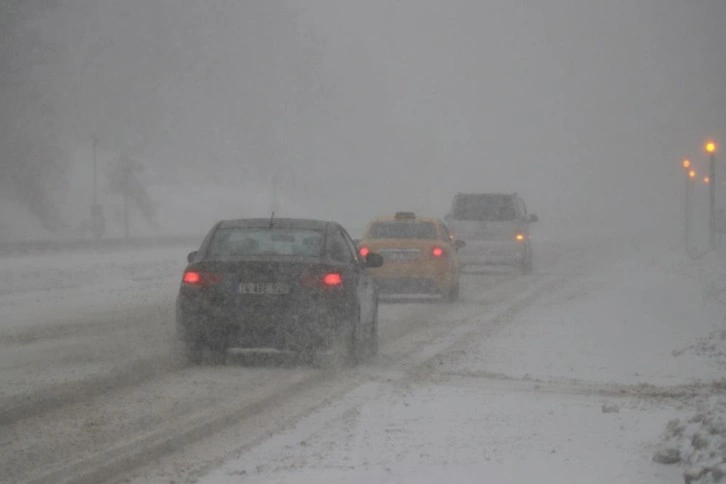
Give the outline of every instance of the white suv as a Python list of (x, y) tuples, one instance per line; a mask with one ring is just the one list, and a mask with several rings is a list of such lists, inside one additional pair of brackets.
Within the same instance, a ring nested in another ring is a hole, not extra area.
[(533, 254), (529, 226), (538, 220), (537, 216), (528, 214), (523, 200), (518, 194), (482, 193), (459, 193), (454, 198), (450, 212), (444, 219), (456, 238), (466, 242), (466, 246), (459, 251), (459, 258), (462, 265), (471, 266), (503, 265), (519, 267), (523, 273), (531, 273), (533, 269)]

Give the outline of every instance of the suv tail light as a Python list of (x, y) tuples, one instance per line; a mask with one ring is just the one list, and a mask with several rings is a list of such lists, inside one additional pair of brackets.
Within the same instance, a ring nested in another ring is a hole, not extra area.
[(198, 286), (198, 287), (214, 285), (221, 283), (222, 279), (222, 274), (218, 273), (211, 273), (189, 270), (184, 273), (182, 283), (188, 286)]

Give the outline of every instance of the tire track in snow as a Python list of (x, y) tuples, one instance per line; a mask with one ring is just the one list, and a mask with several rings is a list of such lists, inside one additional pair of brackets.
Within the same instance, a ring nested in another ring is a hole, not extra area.
[[(158, 354), (126, 361), (110, 371), (102, 372), (71, 381), (41, 385), (31, 390), (0, 398), (0, 426), (7, 425), (19, 419), (28, 418), (91, 398), (97, 395), (138, 385), (182, 368), (186, 365), (177, 359), (170, 348), (164, 346), (164, 338), (173, 338), (173, 334), (164, 334), (159, 335), (163, 350)], [(133, 333), (140, 329), (146, 329), (151, 323), (147, 317), (140, 317), (141, 313), (159, 314), (162, 310), (158, 305), (143, 306), (136, 317), (123, 320), (115, 313), (113, 320), (101, 321), (96, 319), (69, 325), (47, 326), (25, 330), (21, 333), (0, 335), (0, 343), (19, 339), (29, 345), (45, 338), (57, 340), (89, 336), (89, 331), (95, 339), (118, 331), (121, 324), (124, 333)], [(485, 290), (471, 299), (468, 303), (496, 302), (506, 297), (511, 286), (522, 283), (520, 278), (505, 275), (503, 280), (497, 279), (488, 281)], [(426, 302), (404, 321), (399, 321), (392, 337), (398, 338), (418, 329), (418, 319), (413, 316), (427, 317), (433, 311), (447, 311), (451, 306), (446, 304)], [(11, 370), (27, 372), (34, 371), (43, 371), (50, 366), (62, 364), (67, 352), (54, 357), (48, 357), (46, 348), (40, 348), (43, 358), (15, 367), (7, 363), (0, 373)], [(116, 341), (126, 342), (123, 333)], [(6, 372), (5, 381), (10, 380)]]
[[(51, 470), (26, 482), (38, 483), (49, 482), (100, 482), (173, 452), (179, 446), (193, 442), (224, 429), (232, 423), (249, 418), (271, 407), (279, 400), (291, 399), (303, 391), (312, 387), (318, 389), (331, 379), (341, 389), (334, 394), (342, 394), (368, 381), (387, 378), (388, 371), (381, 372), (382, 368), (375, 366), (334, 374), (319, 372), (300, 381), (291, 382), (283, 388), (273, 387), (269, 396), (244, 403), (234, 402), (228, 406), (223, 405), (204, 410), (203, 416), (196, 415), (175, 421), (173, 426), (153, 429), (143, 436), (119, 436), (119, 443), (112, 449), (94, 449), (88, 458), (75, 462), (67, 462), (63, 468)], [(414, 317), (407, 326), (409, 330), (382, 342), (383, 352), (395, 346), (399, 350), (387, 366), (403, 363), (406, 358), (417, 355), (421, 348), (448, 334), (459, 325), (464, 325), (481, 315), (482, 309), (476, 301), (485, 301), (495, 305), (497, 300), (509, 308), (510, 304), (503, 302), (511, 297), (512, 289), (522, 284), (539, 286), (542, 282), (537, 277), (525, 279), (515, 278), (484, 291), (462, 306), (441, 306), (443, 315), (454, 308), (459, 318), (446, 324), (429, 320), (427, 324), (422, 324), (418, 317)], [(298, 408), (293, 419), (299, 418), (301, 412)], [(401, 340), (409, 340), (411, 344), (399, 344)], [(422, 316), (432, 312), (426, 307)]]
[[(512, 303), (501, 303), (502, 307), (494, 315), (486, 318), (462, 318), (452, 325), (432, 325), (436, 330), (432, 332), (431, 327), (420, 330), (428, 333), (425, 339), (416, 341), (393, 361), (389, 361), (384, 368), (374, 364), (369, 367), (365, 366), (337, 375), (334, 382), (327, 382), (335, 391), (321, 395), (319, 389), (312, 383), (306, 387), (307, 396), (299, 395), (300, 399), (295, 400), (296, 411), (280, 411), (288, 417), (282, 420), (273, 416), (264, 417), (265, 414), (275, 413), (275, 408), (268, 409), (262, 414), (256, 415), (256, 419), (274, 422), (273, 429), (266, 428), (262, 433), (238, 431), (236, 435), (248, 435), (249, 441), (240, 446), (238, 441), (234, 446), (234, 454), (242, 453), (284, 429), (294, 427), (296, 422), (305, 417), (310, 416), (322, 408), (332, 405), (336, 407), (334, 415), (340, 418), (351, 418), (364, 402), (375, 398), (383, 386), (404, 384), (421, 378), (424, 372), (429, 372), (429, 366), (440, 354), (448, 351), (464, 342), (474, 330), (482, 325), (510, 316), (530, 304), (548, 288), (560, 281), (549, 278), (538, 283), (535, 290), (527, 292)], [(198, 459), (207, 463), (190, 472), (195, 476), (199, 476), (212, 467), (219, 464), (219, 459)], [(308, 400), (312, 402), (301, 409), (300, 400)], [(383, 347), (384, 351), (391, 345), (396, 344), (395, 340), (386, 343)], [(390, 365), (395, 365), (403, 370), (388, 371)], [(355, 452), (356, 444), (354, 440), (350, 445)], [(475, 315), (480, 311), (469, 310)], [(429, 346), (434, 346), (433, 350), (429, 351)], [(352, 392), (356, 397), (348, 396)], [(331, 415), (326, 414), (326, 420)]]

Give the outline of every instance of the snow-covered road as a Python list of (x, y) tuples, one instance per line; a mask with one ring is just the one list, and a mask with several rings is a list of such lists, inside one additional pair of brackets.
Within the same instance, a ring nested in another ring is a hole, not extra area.
[(187, 251), (186, 247), (133, 251), (103, 251), (91, 253), (72, 252), (42, 256), (2, 258), (0, 264), (4, 276), (0, 286), (0, 423), (73, 400), (78, 400), (105, 387), (140, 381), (173, 365), (170, 334), (173, 329), (174, 299)]
[[(15, 316), (0, 321), (0, 465), (2, 482), (197, 482), (212, 484), (235, 482), (482, 482), (683, 483), (683, 468), (653, 463), (669, 421), (692, 413), (699, 398), (718, 396), (723, 389), (710, 383), (722, 377), (724, 360), (698, 348), (724, 327), (723, 308), (690, 273), (673, 262), (671, 251), (655, 253), (611, 245), (571, 242), (540, 244), (538, 269), (531, 277), (502, 272), (465, 275), (460, 303), (388, 303), (381, 306), (381, 354), (356, 368), (332, 372), (270, 364), (244, 364), (230, 359), (224, 367), (183, 368), (174, 363), (169, 338), (173, 325), (173, 298), (186, 251), (134, 254), (108, 278), (104, 262), (78, 272), (97, 274), (96, 282), (47, 293), (63, 302), (26, 312), (21, 305), (43, 300), (31, 285), (0, 297), (0, 310)], [(92, 300), (96, 307), (75, 311), (92, 287), (114, 287)]]

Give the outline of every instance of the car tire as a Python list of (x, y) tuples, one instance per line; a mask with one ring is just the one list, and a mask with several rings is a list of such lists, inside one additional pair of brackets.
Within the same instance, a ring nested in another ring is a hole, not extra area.
[(368, 353), (370, 357), (375, 357), (378, 353), (379, 349), (378, 326), (378, 304), (376, 303), (371, 324), (371, 333), (369, 337), (368, 348)]
[(227, 355), (226, 348), (222, 347), (208, 347), (207, 362), (212, 365), (224, 365), (226, 362), (226, 357)]
[(360, 347), (358, 335), (361, 323), (360, 310), (356, 310), (356, 314), (351, 323), (350, 334), (345, 338), (344, 351), (342, 355), (342, 363), (347, 367), (353, 367), (358, 365), (360, 361)]
[(177, 350), (177, 355), (179, 358), (179, 363), (183, 365), (194, 366), (202, 364), (203, 360), (203, 345), (196, 341), (180, 341)]
[(522, 274), (527, 275), (532, 273), (534, 269), (533, 266), (533, 261), (531, 257), (532, 256), (530, 256), (522, 262), (521, 269)]
[(454, 284), (449, 290), (446, 296), (447, 303), (448, 302), (452, 303), (458, 300), (460, 290), (459, 281), (457, 280)]
[(201, 340), (181, 340), (177, 352), (179, 359), (179, 364), (190, 366), (198, 366), (203, 364), (218, 365), (223, 365), (226, 361), (226, 348), (211, 346), (208, 342)]
[(360, 359), (357, 333), (360, 321), (360, 312), (356, 311), (357, 316), (350, 319), (349, 322), (344, 323), (338, 332), (331, 347), (320, 348), (312, 353), (313, 366), (325, 369), (337, 369), (343, 367), (352, 367), (357, 365)]

